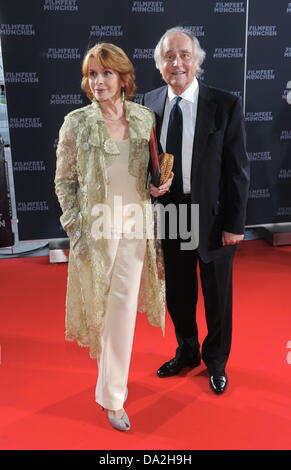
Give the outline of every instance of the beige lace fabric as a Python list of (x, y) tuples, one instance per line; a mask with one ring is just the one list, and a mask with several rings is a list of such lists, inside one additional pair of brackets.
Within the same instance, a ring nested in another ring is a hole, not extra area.
[[(98, 103), (75, 110), (67, 115), (60, 130), (57, 152), (57, 164), (55, 180), (55, 188), (63, 213), (60, 220), (70, 239), (70, 247), (66, 304), (66, 339), (70, 341), (76, 340), (81, 346), (89, 347), (90, 357), (97, 358), (100, 352), (100, 335), (103, 325), (110, 282), (106, 274), (108, 262), (107, 243), (105, 238), (93, 239), (91, 232), (92, 225), (96, 219), (93, 208), (97, 204), (105, 203), (108, 195), (108, 183), (107, 168), (119, 154), (118, 146), (109, 135)], [(154, 217), (147, 181), (147, 170), (149, 158), (149, 144), (151, 129), (155, 122), (153, 113), (146, 108), (133, 102), (126, 102), (126, 118), (129, 123), (129, 136), (130, 140), (128, 168), (129, 174), (136, 178), (137, 190), (142, 201), (145, 232), (147, 246), (139, 296), (138, 311), (147, 313), (149, 323), (154, 326), (160, 326), (164, 333), (165, 315), (165, 295), (163, 259), (160, 241), (154, 237), (155, 230)]]

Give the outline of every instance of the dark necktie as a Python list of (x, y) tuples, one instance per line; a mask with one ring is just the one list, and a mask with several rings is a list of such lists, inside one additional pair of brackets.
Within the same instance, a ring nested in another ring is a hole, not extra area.
[(174, 176), (172, 185), (170, 189), (171, 199), (175, 202), (179, 202), (183, 197), (183, 188), (182, 165), (182, 145), (183, 123), (183, 118), (182, 111), (179, 104), (182, 98), (181, 97), (177, 97), (175, 102), (170, 113), (167, 134), (166, 148), (166, 152), (174, 155), (174, 164), (173, 168)]

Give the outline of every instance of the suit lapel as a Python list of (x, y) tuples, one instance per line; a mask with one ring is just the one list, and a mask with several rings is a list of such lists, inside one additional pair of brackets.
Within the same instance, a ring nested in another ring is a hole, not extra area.
[[(191, 182), (194, 181), (200, 161), (203, 155), (207, 142), (209, 134), (213, 133), (216, 129), (215, 122), (215, 114), (217, 106), (208, 87), (199, 82), (199, 96), (198, 101), (196, 122), (191, 169)], [(167, 95), (168, 86), (164, 86), (156, 90), (156, 93), (152, 93), (150, 101), (146, 101), (146, 105), (155, 112), (157, 124), (157, 139), (159, 143), (164, 111)], [(159, 148), (159, 152), (161, 153), (163, 149)]]
[(191, 181), (193, 181), (197, 172), (198, 167), (206, 146), (209, 134), (215, 132), (215, 113), (217, 105), (213, 99), (211, 93), (207, 87), (199, 82), (199, 92), (197, 112), (195, 132), (193, 148), (191, 171)]
[(147, 106), (155, 112), (156, 116), (156, 129), (157, 139), (159, 142), (163, 118), (164, 110), (166, 101), (167, 93), (167, 86), (165, 86), (155, 91), (158, 92), (151, 97), (151, 102), (147, 102)]

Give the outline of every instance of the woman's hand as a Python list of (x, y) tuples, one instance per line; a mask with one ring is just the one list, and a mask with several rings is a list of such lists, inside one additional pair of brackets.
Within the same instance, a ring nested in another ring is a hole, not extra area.
[(169, 179), (162, 185), (158, 187), (158, 188), (151, 184), (150, 187), (150, 194), (154, 197), (158, 197), (163, 195), (167, 192), (168, 192), (172, 183), (173, 178), (175, 173), (171, 172), (171, 175)]

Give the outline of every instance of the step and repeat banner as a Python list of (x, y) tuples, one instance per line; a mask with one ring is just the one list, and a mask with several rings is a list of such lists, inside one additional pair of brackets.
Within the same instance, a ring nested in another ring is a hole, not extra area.
[(204, 0), (170, 0), (152, 1), (108, 0), (104, 2), (88, 0), (39, 0), (23, 2), (12, 0), (0, 4), (0, 28), (9, 118), (9, 123), (20, 240), (64, 237), (59, 221), (60, 211), (54, 192), (55, 154), (58, 138), (58, 132), (64, 117), (71, 110), (87, 105), (89, 101), (80, 89), (82, 59), (88, 49), (97, 42), (112, 42), (123, 48), (135, 65), (138, 86), (136, 100), (140, 101), (144, 93), (163, 84), (159, 71), (154, 68), (153, 52), (156, 44), (166, 29), (178, 25), (187, 27), (197, 36), (207, 54), (201, 81), (227, 90), (246, 101), (246, 120), (248, 136), (248, 151), (252, 167), (252, 179), (247, 223), (251, 225), (272, 222), (291, 221), (291, 169), (290, 154), (291, 132), (291, 107), (288, 103), (288, 81), (291, 77), (291, 39), (290, 35), (291, 3), (284, 0), (271, 1), (255, 0), (235, 2)]
[(275, 1), (257, 0), (250, 0), (249, 5), (246, 88), (246, 105), (245, 114), (248, 143), (248, 153), (251, 164), (251, 186), (249, 195), (248, 214), (248, 224), (291, 222), (291, 216), (291, 1), (279, 0)]

